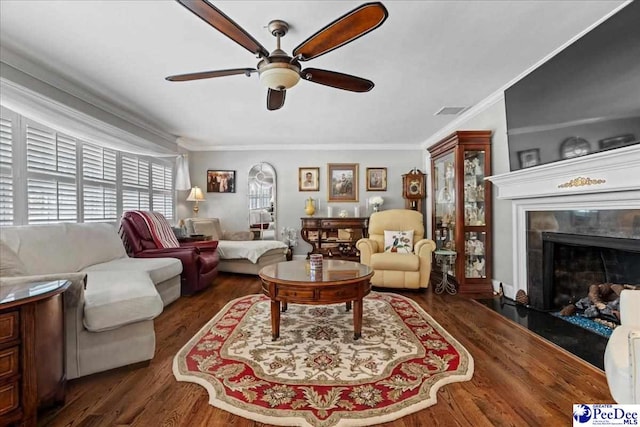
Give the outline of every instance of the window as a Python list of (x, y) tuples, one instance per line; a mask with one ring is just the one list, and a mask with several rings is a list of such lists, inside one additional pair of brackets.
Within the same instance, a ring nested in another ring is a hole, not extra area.
[(170, 220), (174, 218), (173, 163), (170, 159), (161, 159), (131, 154), (103, 146), (98, 142), (88, 142), (56, 130), (2, 107), (0, 113), (0, 226), (62, 222), (117, 222), (122, 212), (128, 210), (156, 210)]
[(27, 155), (27, 199), (28, 223), (71, 222), (78, 222), (77, 204), (76, 171), (76, 142), (73, 138), (60, 134), (41, 125), (26, 120), (25, 128)]
[(173, 206), (172, 175), (173, 171), (171, 166), (156, 163), (152, 163), (152, 210), (161, 213), (168, 219), (173, 219)]
[(84, 143), (82, 149), (83, 187), (83, 216), (85, 222), (96, 221), (117, 221), (117, 213), (116, 174), (116, 152), (93, 145)]
[(150, 210), (149, 184), (149, 162), (130, 155), (123, 155), (122, 159), (123, 207), (123, 211), (134, 210)]
[(13, 225), (14, 220), (13, 187), (13, 153), (12, 146), (14, 123), (9, 112), (3, 109), (0, 118), (0, 226)]

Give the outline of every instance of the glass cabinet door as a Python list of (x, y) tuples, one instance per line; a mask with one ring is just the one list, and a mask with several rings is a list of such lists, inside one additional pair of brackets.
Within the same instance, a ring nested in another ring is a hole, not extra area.
[(486, 257), (485, 253), (486, 241), (486, 232), (465, 232), (465, 277), (470, 278), (486, 278)]
[(454, 151), (434, 160), (434, 174), (435, 222), (435, 234), (434, 239), (438, 249), (446, 249), (455, 251), (455, 220), (456, 216), (455, 207), (455, 179), (456, 181), (454, 162), (455, 160)]
[(464, 203), (465, 207), (464, 214), (464, 218), (465, 226), (485, 226), (485, 183), (484, 179), (485, 161), (485, 155), (484, 151), (464, 151)]

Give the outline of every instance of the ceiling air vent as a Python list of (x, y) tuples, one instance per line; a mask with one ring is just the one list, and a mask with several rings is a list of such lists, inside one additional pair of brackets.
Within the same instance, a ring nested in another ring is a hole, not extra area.
[(464, 111), (467, 107), (443, 107), (438, 111), (433, 115), (457, 115)]

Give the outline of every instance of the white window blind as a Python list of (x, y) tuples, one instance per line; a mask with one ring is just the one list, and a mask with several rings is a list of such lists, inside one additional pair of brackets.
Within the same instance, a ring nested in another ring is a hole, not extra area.
[(153, 197), (152, 201), (153, 210), (161, 213), (168, 219), (173, 219), (173, 207), (172, 180), (173, 170), (171, 166), (156, 163), (152, 163), (152, 191)]
[(123, 207), (123, 211), (134, 210), (150, 210), (149, 176), (150, 168), (148, 161), (134, 156), (122, 154), (122, 176), (123, 190), (122, 195)]
[(13, 132), (14, 127), (12, 120), (8, 117), (0, 116), (0, 226), (13, 225), (14, 219), (14, 208), (13, 199), (14, 195), (13, 184), (13, 152), (12, 148)]
[(35, 223), (59, 222), (61, 221), (74, 222), (78, 220), (77, 204), (78, 198), (76, 183), (76, 143), (75, 139), (58, 133), (27, 120), (25, 127), (27, 157), (28, 223)]
[(83, 143), (82, 147), (83, 203), (84, 222), (99, 221), (113, 221), (117, 220), (116, 166), (116, 151), (105, 149), (91, 144)]

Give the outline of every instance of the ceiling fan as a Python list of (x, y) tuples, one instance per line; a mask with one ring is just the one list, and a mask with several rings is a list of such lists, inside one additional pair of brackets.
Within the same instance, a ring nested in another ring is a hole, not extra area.
[(253, 73), (258, 72), (261, 82), (268, 87), (267, 102), (267, 110), (278, 110), (284, 105), (286, 90), (297, 84), (300, 79), (340, 89), (356, 92), (366, 92), (374, 88), (374, 83), (366, 79), (342, 73), (314, 68), (301, 69), (300, 62), (310, 60), (343, 46), (377, 28), (386, 20), (389, 14), (381, 2), (365, 3), (335, 20), (308, 38), (295, 48), (291, 57), (280, 48), (280, 38), (286, 35), (290, 26), (282, 20), (274, 20), (269, 23), (268, 29), (277, 40), (276, 49), (270, 54), (264, 47), (242, 28), (217, 8), (204, 0), (176, 0), (182, 5), (213, 27), (260, 58), (256, 68), (241, 68), (190, 73), (165, 77), (170, 81), (186, 81), (244, 74), (248, 77)]

